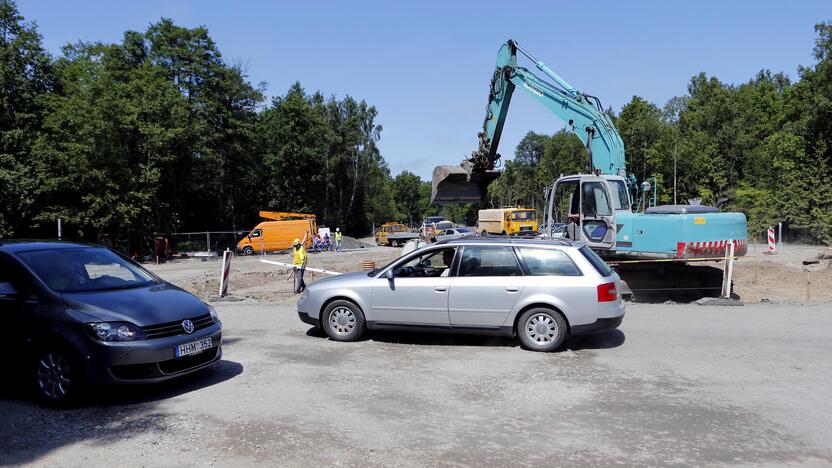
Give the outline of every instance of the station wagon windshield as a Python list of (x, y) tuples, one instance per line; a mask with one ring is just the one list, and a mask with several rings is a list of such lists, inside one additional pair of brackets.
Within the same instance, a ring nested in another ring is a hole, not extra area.
[(140, 287), (159, 283), (152, 275), (107, 249), (93, 247), (89, 248), (24, 251), (17, 255), (53, 290), (59, 293), (100, 291)]

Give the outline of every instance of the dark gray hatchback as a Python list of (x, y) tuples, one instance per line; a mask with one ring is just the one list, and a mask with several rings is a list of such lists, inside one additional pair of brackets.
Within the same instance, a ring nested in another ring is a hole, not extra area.
[(191, 294), (166, 282), (122, 255), (103, 247), (77, 243), (21, 241), (0, 241), (0, 316), (2, 320), (0, 343), (5, 361), (17, 364), (19, 375), (26, 379), (42, 403), (61, 404), (74, 401), (88, 385), (160, 382), (210, 366), (221, 359), (221, 323), (214, 309)]

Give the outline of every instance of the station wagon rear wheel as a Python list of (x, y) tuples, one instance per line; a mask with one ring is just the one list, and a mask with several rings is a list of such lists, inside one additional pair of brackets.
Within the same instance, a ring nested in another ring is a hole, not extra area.
[(365, 319), (359, 307), (350, 301), (342, 300), (336, 300), (329, 304), (326, 308), (323, 315), (322, 325), (326, 333), (332, 340), (339, 341), (355, 341), (364, 333), (365, 325)]
[(543, 308), (536, 308), (529, 310), (522, 314), (518, 322), (517, 334), (521, 342), (525, 348), (535, 351), (547, 352), (557, 349), (562, 346), (567, 336), (567, 324), (561, 315), (551, 309)]

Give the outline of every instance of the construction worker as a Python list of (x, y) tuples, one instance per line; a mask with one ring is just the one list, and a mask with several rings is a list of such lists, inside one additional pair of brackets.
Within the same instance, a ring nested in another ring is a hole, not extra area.
[(340, 228), (336, 227), (335, 240), (336, 248), (336, 252), (340, 252), (342, 249), (342, 233), (340, 232)]
[(294, 259), (293, 263), (294, 277), (294, 290), (295, 294), (303, 292), (306, 286), (303, 279), (306, 265), (308, 261), (307, 252), (305, 248), (305, 244), (309, 235), (309, 231), (307, 230), (302, 241), (296, 238), (293, 242), (294, 250)]

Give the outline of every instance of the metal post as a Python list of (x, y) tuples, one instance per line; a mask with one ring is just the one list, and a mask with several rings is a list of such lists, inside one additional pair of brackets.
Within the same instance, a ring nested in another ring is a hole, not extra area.
[(782, 247), (783, 242), (782, 235), (782, 222), (779, 222), (778, 225), (778, 245), (779, 243)]
[(61, 240), (62, 236), (62, 222), (61, 218), (58, 218), (57, 221), (57, 236), (58, 240)]
[(210, 232), (206, 232), (206, 253), (210, 253)]
[(734, 241), (730, 239), (726, 247), (725, 256), (725, 262), (723, 278), (722, 293), (721, 297), (727, 299), (731, 299), (731, 288), (733, 268), (734, 258)]

